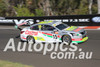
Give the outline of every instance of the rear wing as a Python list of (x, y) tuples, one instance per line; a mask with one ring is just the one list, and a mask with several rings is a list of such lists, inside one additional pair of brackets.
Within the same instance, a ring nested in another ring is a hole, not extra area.
[[(27, 26), (30, 26), (34, 24), (33, 19), (25, 19), (27, 20), (23, 19), (20, 20), (14, 19), (15, 27), (14, 25), (15, 29), (23, 30), (21, 29), (23, 28)], [(24, 26), (24, 27), (23, 27), (23, 26)]]
[(23, 19), (19, 20), (15, 19), (14, 21), (15, 23), (18, 27), (24, 25), (30, 25), (34, 24), (33, 19), (25, 19), (27, 20)]

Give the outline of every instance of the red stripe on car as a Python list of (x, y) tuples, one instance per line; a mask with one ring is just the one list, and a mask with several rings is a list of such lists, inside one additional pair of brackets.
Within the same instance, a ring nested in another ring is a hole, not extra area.
[(72, 39), (72, 41), (81, 41), (82, 39), (83, 38), (78, 38), (76, 39)]
[(22, 39), (26, 39), (27, 38), (21, 37)]
[(76, 32), (80, 31), (82, 28), (77, 28), (79, 29), (73, 30)]
[(52, 34), (42, 32), (42, 34), (44, 34), (52, 36)]

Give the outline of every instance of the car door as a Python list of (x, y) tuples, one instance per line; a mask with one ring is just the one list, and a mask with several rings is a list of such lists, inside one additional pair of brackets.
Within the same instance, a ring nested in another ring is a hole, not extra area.
[(30, 30), (32, 35), (35, 39), (36, 42), (40, 42), (45, 40), (41, 37), (41, 35), (39, 25), (34, 25), (36, 26), (32, 26)]
[(43, 36), (42, 36), (45, 40), (47, 42), (56, 42), (57, 38), (57, 36), (54, 32), (54, 30), (56, 30), (53, 26), (49, 25), (41, 25), (41, 31)]

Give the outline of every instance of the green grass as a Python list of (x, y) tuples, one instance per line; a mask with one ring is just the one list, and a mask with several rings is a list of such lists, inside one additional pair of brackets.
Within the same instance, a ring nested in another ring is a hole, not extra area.
[(0, 60), (0, 67), (31, 67), (33, 66), (24, 65), (19, 63), (15, 63), (7, 61), (4, 61)]

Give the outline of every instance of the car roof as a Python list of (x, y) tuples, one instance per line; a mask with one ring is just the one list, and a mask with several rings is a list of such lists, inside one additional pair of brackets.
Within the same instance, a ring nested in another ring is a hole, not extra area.
[(63, 22), (57, 21), (43, 21), (36, 24), (45, 24), (55, 26), (62, 23)]

